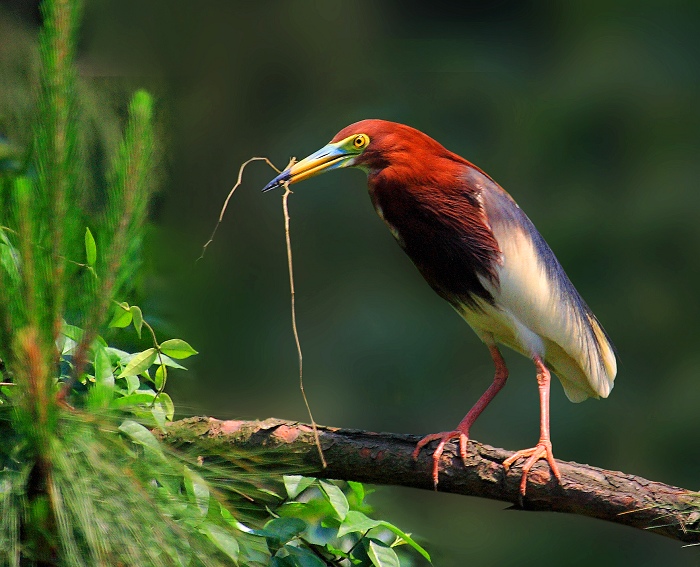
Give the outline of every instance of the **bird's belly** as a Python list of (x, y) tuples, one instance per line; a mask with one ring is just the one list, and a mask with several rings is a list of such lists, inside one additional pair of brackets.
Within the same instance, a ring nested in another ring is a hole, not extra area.
[(465, 305), (456, 305), (455, 309), (471, 327), (483, 342), (487, 344), (500, 343), (525, 356), (530, 357), (534, 354), (532, 346), (524, 344), (522, 338), (518, 333), (511, 317), (499, 308), (484, 301), (478, 301), (476, 309)]
[(454, 305), (456, 309), (484, 343), (488, 345), (499, 343), (529, 358), (540, 356), (561, 381), (570, 401), (579, 402), (589, 397), (599, 397), (599, 393), (590, 386), (586, 373), (577, 361), (555, 342), (543, 338), (526, 327), (516, 318), (505, 310), (481, 301), (477, 310), (466, 306)]

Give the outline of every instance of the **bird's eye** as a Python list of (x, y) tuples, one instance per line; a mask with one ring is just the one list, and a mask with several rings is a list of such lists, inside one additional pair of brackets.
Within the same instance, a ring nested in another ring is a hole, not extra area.
[(369, 140), (367, 136), (363, 134), (360, 134), (355, 137), (353, 141), (353, 144), (355, 148), (360, 149), (364, 147), (368, 142)]

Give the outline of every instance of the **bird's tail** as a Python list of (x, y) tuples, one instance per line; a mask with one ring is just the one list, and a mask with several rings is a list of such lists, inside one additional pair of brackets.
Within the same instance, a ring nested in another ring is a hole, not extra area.
[(604, 398), (608, 396), (613, 387), (615, 378), (617, 371), (617, 363), (613, 345), (607, 334), (594, 315), (588, 313), (588, 318), (593, 336), (597, 356), (593, 356), (589, 357), (590, 363), (592, 367), (589, 371), (590, 380), (594, 389), (598, 395)]
[(557, 345), (551, 345), (552, 349), (548, 352), (547, 363), (559, 378), (563, 386), (568, 399), (573, 402), (580, 402), (590, 397), (607, 397), (612, 389), (617, 370), (616, 355), (611, 341), (599, 322), (592, 313), (586, 311), (586, 321), (581, 321), (574, 333), (578, 340), (577, 348), (566, 351)]

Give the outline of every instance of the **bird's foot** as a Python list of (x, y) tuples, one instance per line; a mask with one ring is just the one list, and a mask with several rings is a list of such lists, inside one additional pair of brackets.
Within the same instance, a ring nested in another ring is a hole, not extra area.
[(453, 431), (431, 434), (426, 436), (418, 442), (412, 454), (414, 460), (416, 461), (422, 448), (432, 441), (438, 440), (439, 443), (433, 454), (433, 463), (432, 476), (434, 488), (437, 490), (439, 470), (439, 463), (441, 455), (443, 454), (446, 443), (455, 438), (459, 438), (459, 455), (466, 466), (468, 435), (468, 431), (458, 429)]
[(551, 442), (547, 440), (540, 440), (535, 447), (518, 451), (504, 461), (503, 466), (506, 471), (518, 460), (523, 458), (527, 459), (522, 466), (522, 476), (520, 486), (520, 491), (521, 499), (525, 496), (528, 473), (534, 464), (540, 459), (546, 459), (552, 472), (561, 484), (561, 475), (553, 456)]

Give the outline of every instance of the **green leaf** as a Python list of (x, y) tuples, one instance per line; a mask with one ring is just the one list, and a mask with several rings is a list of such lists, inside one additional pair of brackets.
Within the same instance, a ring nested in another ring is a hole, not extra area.
[[(308, 514), (312, 507), (312, 502), (317, 502), (317, 500), (312, 500), (309, 502), (305, 502), (289, 501), (285, 502), (274, 511), (281, 516), (288, 517), (296, 517), (303, 518), (308, 517)], [(322, 502), (325, 506), (329, 506), (326, 501)]]
[(200, 529), (201, 533), (205, 534), (216, 547), (235, 562), (237, 562), (240, 550), (238, 542), (233, 534), (218, 526), (206, 521)]
[(291, 499), (295, 498), (302, 492), (316, 481), (316, 479), (299, 475), (285, 475), (283, 478), (285, 487), (288, 495)]
[(270, 561), (270, 567), (297, 567), (292, 557), (288, 556), (281, 557), (279, 556), (273, 556)]
[(323, 493), (331, 505), (337, 516), (342, 521), (344, 520), (349, 510), (349, 504), (344, 494), (340, 488), (333, 484), (323, 481), (319, 481)]
[(188, 343), (180, 339), (169, 339), (160, 344), (160, 348), (161, 352), (175, 359), (184, 359), (199, 353), (191, 347)]
[(113, 364), (126, 365), (133, 355), (125, 351), (111, 347), (107, 347), (105, 349)]
[(9, 276), (13, 285), (19, 285), (21, 280), (20, 270), (21, 261), (19, 253), (15, 247), (11, 243), (4, 230), (0, 227), (0, 243), (4, 245), (0, 247), (0, 263), (4, 268)]
[(363, 484), (359, 482), (351, 481), (347, 481), (348, 485), (354, 494), (357, 500), (357, 504), (359, 505), (363, 503), (365, 495), (365, 490)]
[(294, 560), (295, 567), (327, 567), (327, 564), (316, 555), (308, 549), (294, 546), (292, 545), (286, 545), (284, 548)]
[(135, 354), (120, 374), (118, 378), (123, 378), (129, 376), (137, 376), (150, 367), (154, 362), (157, 356), (157, 352), (154, 348), (150, 348), (142, 352)]
[(62, 355), (67, 355), (72, 354), (77, 345), (83, 339), (84, 331), (80, 328), (63, 322), (61, 332), (62, 337), (57, 341), (57, 345), (60, 349)]
[(125, 377), (127, 385), (127, 394), (131, 394), (138, 390), (141, 385), (140, 379), (136, 376), (131, 375)]
[(132, 321), (135, 329), (139, 338), (141, 338), (141, 334), (143, 323), (143, 317), (141, 309), (137, 306), (131, 306), (130, 311), (132, 317)]
[(279, 518), (275, 518), (266, 523), (263, 530), (270, 533), (269, 537), (271, 537), (281, 544), (283, 544), (294, 538), (300, 533), (306, 529), (307, 525), (305, 521), (298, 518), (286, 517), (281, 517)]
[(142, 390), (113, 400), (110, 406), (114, 408), (122, 408), (144, 404), (148, 404), (152, 403), (155, 396), (155, 392), (146, 392)]
[(78, 343), (82, 340), (84, 333), (83, 329), (76, 326), (70, 325), (64, 322), (61, 328), (61, 333), (65, 336), (74, 341)]
[(88, 406), (92, 409), (98, 409), (108, 407), (113, 400), (115, 381), (110, 359), (104, 347), (96, 342), (94, 347), (95, 359), (93, 363), (95, 371), (95, 384), (90, 389), (88, 393)]
[(89, 228), (86, 227), (85, 238), (85, 245), (86, 257), (88, 266), (93, 267), (95, 266), (97, 253), (95, 240)]
[(169, 421), (172, 421), (174, 417), (174, 406), (173, 402), (171, 398), (167, 393), (161, 392), (158, 396), (158, 400), (162, 405), (165, 412), (166, 419)]
[(174, 360), (161, 352), (159, 359), (165, 365), (169, 367), (184, 370), (188, 369), (182, 365), (178, 363)]
[(154, 382), (156, 390), (159, 391), (163, 390), (167, 377), (167, 367), (162, 363), (156, 370), (155, 375)]
[(377, 567), (400, 567), (400, 563), (398, 557), (393, 549), (379, 544), (374, 541), (370, 541), (367, 551), (372, 563)]
[(162, 432), (165, 432), (165, 428), (166, 416), (165, 411), (161, 403), (156, 403), (150, 408), (150, 412), (156, 424)]
[(349, 533), (356, 532), (364, 533), (371, 529), (381, 525), (381, 522), (370, 518), (361, 512), (357, 511), (349, 511), (339, 528), (337, 536), (339, 538)]
[(245, 533), (253, 534), (257, 531), (239, 522), (225, 507), (222, 503), (218, 502), (220, 514), (223, 520), (231, 526)]
[(67, 337), (63, 336), (61, 341), (61, 337), (59, 337), (57, 346), (60, 350), (62, 356), (65, 356), (74, 354), (74, 351), (77, 346), (77, 343), (71, 339)]
[(110, 359), (105, 349), (100, 345), (95, 347), (95, 360), (94, 364), (95, 370), (95, 379), (97, 384), (102, 384), (110, 387), (114, 387), (114, 376)]
[(118, 304), (113, 317), (108, 327), (115, 328), (124, 328), (131, 324), (132, 320), (132, 314), (129, 307), (128, 303), (125, 302)]
[(426, 560), (431, 561), (430, 556), (426, 550), (412, 539), (410, 535), (404, 532), (397, 527), (390, 523), (386, 521), (380, 521), (379, 524), (393, 533), (403, 540), (411, 547), (420, 553)]
[(196, 505), (203, 517), (207, 515), (209, 508), (210, 493), (208, 485), (204, 479), (197, 473), (188, 467), (184, 466), (184, 483), (186, 491), (189, 496), (191, 501)]
[(234, 518), (232, 514), (219, 501), (219, 511), (221, 514), (221, 518), (230, 526), (237, 529), (238, 531), (246, 534), (255, 535), (266, 535), (260, 530), (256, 530), (245, 525), (240, 522)]
[(164, 458), (160, 444), (149, 429), (138, 423), (132, 420), (126, 420), (119, 426), (119, 431), (125, 434), (134, 442), (152, 450), (157, 454)]

